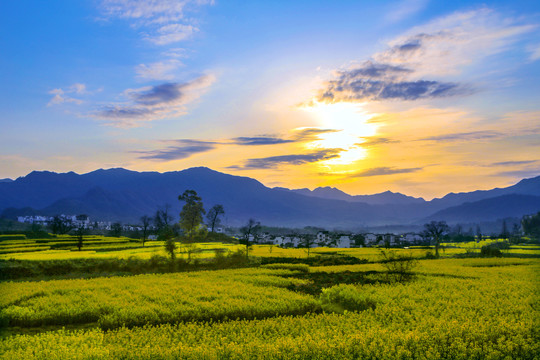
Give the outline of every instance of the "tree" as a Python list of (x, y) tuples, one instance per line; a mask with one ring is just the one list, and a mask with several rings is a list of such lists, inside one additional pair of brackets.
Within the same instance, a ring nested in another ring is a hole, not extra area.
[(522, 224), (523, 230), (526, 236), (528, 236), (532, 238), (540, 239), (540, 212), (536, 213), (538, 214), (525, 216), (522, 219)]
[(53, 234), (66, 234), (73, 229), (73, 225), (71, 219), (66, 218), (63, 216), (55, 215), (49, 225), (50, 228)]
[(438, 259), (439, 255), (439, 250), (441, 237), (449, 231), (449, 227), (445, 221), (431, 221), (430, 223), (424, 224), (425, 232), (435, 241), (435, 245), (436, 253), (435, 255)]
[(77, 246), (79, 251), (82, 251), (84, 236), (87, 232), (87, 230), (83, 225), (79, 225), (75, 230), (75, 235), (76, 235), (78, 240), (77, 242)]
[(122, 234), (123, 229), (121, 223), (117, 222), (116, 222), (111, 225), (111, 229), (109, 233), (110, 235), (111, 236), (116, 237), (120, 237)]
[(175, 253), (177, 246), (174, 238), (174, 234), (171, 228), (172, 227), (165, 227), (161, 234), (165, 241), (165, 248), (166, 252), (170, 255), (171, 259), (172, 264), (173, 263), (176, 257), (176, 253)]
[(211, 229), (211, 233), (215, 233), (214, 232), (215, 227), (219, 225), (221, 222), (220, 216), (224, 214), (225, 213), (223, 205), (219, 204), (215, 204), (208, 212), (207, 215), (208, 225), (209, 225)]
[(250, 218), (245, 226), (241, 227), (240, 230), (242, 234), (242, 238), (246, 246), (246, 258), (249, 257), (249, 248), (252, 244), (251, 239), (253, 237), (254, 242), (258, 236), (259, 232), (260, 232), (261, 228), (260, 222), (255, 221), (254, 219)]
[(477, 224), (476, 229), (477, 242), (480, 242), (482, 239), (482, 233), (481, 229), (479, 225), (478, 226)]
[(502, 229), (500, 237), (503, 239), (508, 239), (509, 237), (509, 232), (507, 227), (506, 220), (503, 220)]
[(180, 226), (189, 237), (189, 240), (192, 242), (193, 236), (198, 229), (201, 224), (203, 220), (203, 215), (206, 213), (203, 207), (202, 199), (197, 195), (196, 191), (192, 190), (187, 190), (177, 198), (181, 201), (184, 201), (185, 203), (180, 214)]
[(150, 225), (151, 218), (149, 216), (145, 215), (141, 217), (140, 220), (142, 224), (143, 237), (142, 240), (143, 248), (147, 238), (148, 232)]
[(310, 250), (313, 246), (315, 244), (316, 236), (312, 234), (303, 234), (299, 235), (302, 241), (301, 245), (305, 248), (307, 249), (307, 258), (309, 258), (310, 254)]
[(160, 234), (165, 228), (170, 227), (170, 223), (171, 223), (173, 219), (169, 212), (171, 205), (166, 203), (163, 209), (158, 209), (155, 214), (153, 219), (154, 225), (157, 230), (158, 234)]

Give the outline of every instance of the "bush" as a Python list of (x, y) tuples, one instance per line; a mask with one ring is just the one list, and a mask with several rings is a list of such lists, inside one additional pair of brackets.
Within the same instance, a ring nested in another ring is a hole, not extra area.
[(272, 264), (267, 264), (262, 266), (262, 268), (273, 269), (284, 269), (292, 271), (297, 271), (305, 273), (309, 273), (309, 266), (305, 264), (295, 264), (279, 263), (276, 263)]
[(320, 296), (320, 300), (323, 311), (328, 312), (342, 313), (345, 311), (361, 311), (369, 309), (374, 309), (376, 305), (375, 301), (367, 296), (367, 295), (360, 292), (357, 286), (349, 284), (341, 284), (328, 288), (322, 289), (322, 292)]
[(389, 280), (399, 281), (398, 282), (410, 280), (414, 275), (413, 270), (417, 265), (417, 261), (412, 255), (408, 254), (399, 254), (394, 251), (387, 251), (381, 250), (381, 257), (382, 255), (381, 263), (383, 267), (387, 270), (387, 276)]
[(501, 257), (502, 255), (502, 253), (500, 249), (496, 247), (490, 245), (486, 245), (481, 247), (481, 256), (490, 257)]

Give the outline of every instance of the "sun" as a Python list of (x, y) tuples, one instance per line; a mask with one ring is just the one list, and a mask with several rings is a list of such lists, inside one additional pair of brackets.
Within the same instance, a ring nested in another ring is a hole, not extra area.
[(349, 103), (325, 103), (315, 102), (301, 109), (313, 115), (315, 121), (320, 128), (334, 130), (319, 134), (316, 139), (305, 144), (306, 148), (311, 149), (342, 149), (337, 157), (319, 162), (322, 165), (347, 165), (366, 158), (367, 156), (367, 150), (360, 145), (364, 138), (374, 136), (377, 131), (377, 125), (368, 121), (376, 115), (364, 111), (363, 104)]

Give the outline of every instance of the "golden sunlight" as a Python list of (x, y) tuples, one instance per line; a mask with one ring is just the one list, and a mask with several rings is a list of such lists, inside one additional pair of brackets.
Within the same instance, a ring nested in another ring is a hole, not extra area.
[(368, 113), (363, 109), (363, 104), (341, 103), (335, 103), (331, 104), (325, 103), (315, 102), (311, 105), (300, 108), (312, 114), (319, 127), (323, 129), (331, 129), (336, 131), (322, 133), (318, 135), (316, 140), (310, 141), (304, 145), (310, 149), (342, 149), (338, 157), (326, 160), (320, 162), (321, 165), (347, 165), (366, 158), (367, 154), (367, 150), (361, 147), (362, 138), (370, 137), (375, 135), (377, 130), (377, 125), (373, 123), (369, 123), (369, 119), (377, 115)]

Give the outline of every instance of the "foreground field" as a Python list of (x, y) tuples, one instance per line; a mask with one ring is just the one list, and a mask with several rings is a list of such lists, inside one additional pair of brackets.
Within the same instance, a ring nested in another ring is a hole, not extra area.
[[(284, 266), (273, 268), (225, 270), (188, 273), (37, 282), (0, 282), (1, 302), (1, 317), (7, 332), (0, 344), (0, 356), (4, 359), (241, 359), (310, 359), (317, 358), (340, 359), (538, 359), (540, 352), (540, 263), (538, 259), (498, 258), (419, 260), (414, 281), (400, 283), (388, 280), (381, 264), (312, 267), (308, 273), (301, 267)], [(79, 329), (43, 331), (34, 328), (47, 324), (68, 325), (81, 318)], [(305, 286), (316, 282), (332, 284), (321, 288)], [(357, 284), (347, 284), (351, 278)]]

